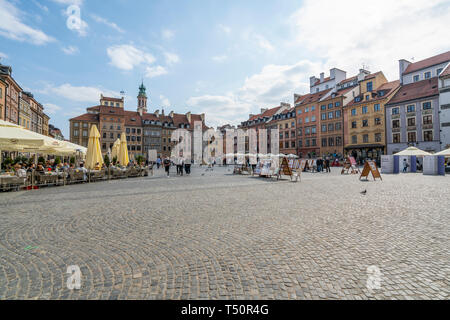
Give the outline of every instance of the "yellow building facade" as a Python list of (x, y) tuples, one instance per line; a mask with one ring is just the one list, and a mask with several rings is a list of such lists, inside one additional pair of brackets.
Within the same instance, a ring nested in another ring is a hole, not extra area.
[(346, 129), (346, 136), (344, 150), (345, 154), (354, 157), (362, 163), (364, 160), (369, 159), (380, 161), (381, 157), (386, 151), (385, 116), (385, 105), (398, 90), (400, 85), (398, 80), (389, 82), (381, 71), (366, 76), (359, 84), (359, 90), (360, 94), (344, 107), (344, 118)]

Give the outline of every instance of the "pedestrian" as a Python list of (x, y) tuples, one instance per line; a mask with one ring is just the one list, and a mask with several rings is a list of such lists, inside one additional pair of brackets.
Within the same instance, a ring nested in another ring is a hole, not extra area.
[(170, 168), (171, 162), (169, 158), (168, 157), (164, 159), (163, 164), (163, 165), (165, 169), (165, 171), (167, 175), (168, 178), (170, 174)]
[(406, 173), (408, 169), (409, 165), (406, 159), (404, 159), (403, 162), (403, 173)]
[(331, 172), (330, 165), (330, 161), (328, 157), (325, 159), (325, 164), (326, 172), (329, 173)]
[(157, 159), (157, 169), (159, 169), (161, 164), (161, 160), (159, 156)]

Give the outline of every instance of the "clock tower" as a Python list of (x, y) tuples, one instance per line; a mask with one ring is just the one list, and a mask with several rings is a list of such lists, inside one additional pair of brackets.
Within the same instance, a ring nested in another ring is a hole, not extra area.
[(147, 100), (146, 89), (143, 83), (143, 81), (141, 85), (139, 88), (138, 101), (138, 105), (137, 110), (141, 116), (143, 113), (147, 113)]

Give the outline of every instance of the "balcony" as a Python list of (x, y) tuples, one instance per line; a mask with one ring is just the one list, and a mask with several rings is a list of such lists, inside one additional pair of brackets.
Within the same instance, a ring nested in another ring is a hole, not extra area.
[(416, 126), (407, 126), (407, 131), (412, 131), (416, 130)]

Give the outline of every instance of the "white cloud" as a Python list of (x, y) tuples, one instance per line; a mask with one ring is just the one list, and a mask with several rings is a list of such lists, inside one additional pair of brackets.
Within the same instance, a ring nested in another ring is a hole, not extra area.
[(161, 105), (161, 106), (166, 107), (170, 107), (171, 104), (170, 103), (169, 99), (163, 95), (160, 95)]
[(268, 65), (263, 68), (261, 72), (246, 78), (243, 85), (237, 91), (221, 95), (203, 95), (189, 98), (187, 102), (188, 106), (196, 109), (196, 112), (205, 112), (208, 116), (208, 123), (215, 125), (221, 125), (227, 123), (231, 123), (236, 124), (247, 119), (250, 113), (259, 113), (260, 108), (270, 108), (278, 106), (282, 100), (287, 100), (292, 102), (293, 93), (304, 93), (309, 92), (309, 75), (322, 68), (321, 64), (311, 62), (307, 60), (302, 60), (295, 64), (291, 65)]
[(8, 55), (2, 52), (0, 52), (0, 59), (8, 59)]
[(111, 22), (104, 18), (94, 14), (91, 14), (91, 18), (95, 21), (99, 23), (105, 24), (107, 26), (119, 32), (120, 33), (125, 33), (125, 31), (119, 27), (116, 23)]
[(159, 66), (152, 67), (148, 66), (146, 69), (146, 77), (151, 78), (160, 76), (168, 73), (166, 69), (164, 67), (157, 65)]
[(79, 49), (75, 46), (67, 46), (69, 47), (64, 47), (60, 49), (66, 54), (69, 55), (74, 55), (78, 53), (79, 53)]
[(165, 52), (164, 51), (165, 60), (167, 65), (172, 65), (180, 62), (180, 60), (179, 56), (173, 53)]
[(44, 109), (47, 114), (54, 114), (63, 109), (61, 107), (51, 103), (45, 103), (44, 105)]
[(220, 30), (227, 34), (230, 34), (231, 32), (231, 28), (228, 26), (222, 24), (218, 24), (220, 25), (218, 26)]
[(59, 4), (70, 5), (76, 5), (81, 6), (83, 4), (83, 0), (51, 0), (54, 2)]
[(255, 34), (254, 37), (259, 47), (265, 50), (269, 51), (273, 51), (274, 49), (274, 48), (270, 42), (266, 38), (259, 34)]
[(49, 11), (48, 7), (39, 3), (38, 1), (34, 0), (33, 1), (33, 3), (43, 11), (47, 12)]
[(223, 62), (228, 59), (228, 56), (224, 54), (224, 55), (215, 56), (211, 58), (214, 61), (219, 63)]
[(170, 40), (175, 36), (175, 32), (173, 30), (167, 29), (163, 29), (161, 33), (163, 39), (168, 40)]
[(293, 32), (296, 36), (293, 42), (300, 48), (307, 48), (314, 56), (327, 62), (327, 67), (338, 67), (349, 72), (348, 76), (355, 74), (362, 64), (369, 65), (371, 71), (382, 70), (390, 80), (398, 79), (398, 60), (403, 58), (408, 59), (415, 57), (416, 61), (449, 50), (448, 42), (450, 14), (450, 2), (446, 0), (381, 0), (374, 2), (355, 0), (349, 0), (345, 2), (320, 0), (306, 0), (300, 9), (289, 18), (293, 26)]
[(47, 95), (55, 95), (66, 99), (71, 101), (80, 102), (91, 102), (95, 103), (99, 101), (101, 94), (112, 97), (120, 97), (120, 93), (98, 87), (78, 86), (74, 86), (70, 84), (66, 83), (59, 86), (48, 85), (43, 89), (39, 90), (35, 90), (36, 92)]
[(131, 70), (135, 67), (143, 63), (147, 64), (151, 64), (156, 60), (152, 55), (141, 50), (131, 45), (118, 45), (107, 48), (107, 53), (110, 59), (110, 64), (120, 69), (125, 70)]
[(18, 41), (23, 41), (38, 45), (42, 45), (55, 40), (50, 36), (49, 36), (39, 29), (35, 29), (23, 23), (22, 20), (24, 14), (17, 8), (11, 3), (4, 0), (0, 0), (0, 35), (7, 38)]

